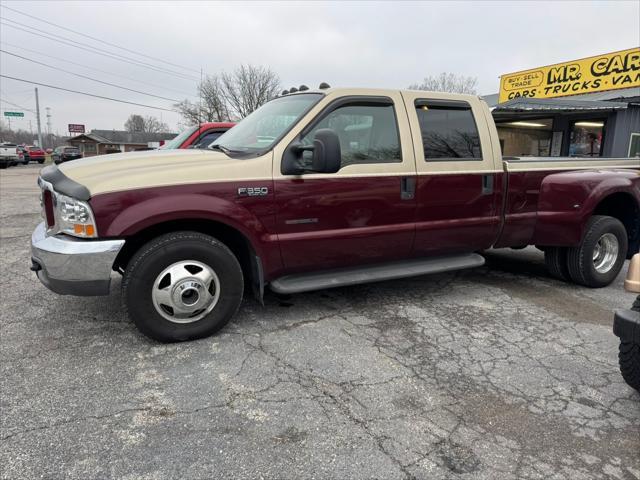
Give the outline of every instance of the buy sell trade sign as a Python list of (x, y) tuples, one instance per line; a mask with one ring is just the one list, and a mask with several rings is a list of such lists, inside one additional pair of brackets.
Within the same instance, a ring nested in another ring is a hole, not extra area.
[(581, 94), (632, 87), (640, 87), (640, 47), (627, 50), (620, 51), (553, 65), (507, 74), (501, 76), (499, 98), (500, 103), (519, 97), (536, 98), (550, 98)]

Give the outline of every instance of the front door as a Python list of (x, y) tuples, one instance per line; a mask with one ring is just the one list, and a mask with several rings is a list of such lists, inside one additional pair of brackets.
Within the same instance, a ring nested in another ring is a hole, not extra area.
[(342, 97), (330, 103), (295, 140), (305, 144), (311, 144), (316, 130), (327, 128), (334, 130), (341, 141), (341, 169), (333, 174), (276, 175), (274, 180), (277, 209), (277, 230), (284, 265), (286, 272), (336, 268), (403, 258), (409, 256), (414, 235), (415, 193), (415, 162), (410, 136), (401, 137), (400, 131), (408, 132), (408, 122), (400, 93), (389, 96), (364, 96)]

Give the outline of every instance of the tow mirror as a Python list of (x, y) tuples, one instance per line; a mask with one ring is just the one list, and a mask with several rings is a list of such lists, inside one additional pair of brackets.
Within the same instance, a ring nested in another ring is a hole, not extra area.
[[(288, 148), (283, 157), (281, 170), (284, 175), (299, 175), (305, 173), (334, 173), (340, 170), (341, 164), (341, 149), (338, 135), (332, 129), (321, 129), (316, 132), (312, 146), (306, 146), (299, 143), (294, 143)], [(306, 164), (302, 158), (304, 151), (312, 151), (311, 165)]]

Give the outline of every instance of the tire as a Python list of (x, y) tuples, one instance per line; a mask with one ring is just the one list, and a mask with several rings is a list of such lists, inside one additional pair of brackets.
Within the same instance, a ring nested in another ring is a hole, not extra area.
[(43, 164), (44, 163), (44, 159), (40, 159), (42, 160), (38, 160), (38, 162), (39, 164)]
[(621, 342), (619, 348), (619, 364), (621, 373), (623, 378), (628, 385), (637, 390), (640, 391), (640, 344), (632, 342)]
[(4, 169), (8, 168), (8, 165), (4, 163), (3, 163), (1, 164), (0, 165), (0, 169)]
[(569, 272), (567, 260), (567, 248), (563, 247), (547, 247), (545, 250), (545, 264), (551, 276), (557, 279), (567, 282), (572, 281)]
[[(227, 324), (239, 308), (243, 296), (244, 282), (242, 270), (238, 261), (228, 247), (214, 238), (198, 232), (182, 231), (163, 235), (142, 246), (131, 259), (125, 271), (122, 286), (123, 303), (129, 317), (140, 331), (148, 337), (163, 342), (176, 342), (206, 337), (211, 335)], [(179, 308), (191, 309), (205, 307), (202, 313), (193, 312), (196, 318), (203, 316), (193, 322), (191, 318), (180, 318)], [(201, 269), (199, 274), (213, 272), (213, 280), (205, 284), (195, 278), (191, 267)], [(167, 294), (167, 300), (158, 301), (157, 294), (160, 290), (181, 293), (175, 293), (181, 300), (176, 303), (175, 298)], [(189, 291), (195, 292), (196, 303), (186, 304), (184, 295)], [(216, 300), (207, 304), (199, 305), (205, 298), (209, 290), (209, 297), (217, 295)], [(207, 305), (213, 305), (207, 314)], [(166, 286), (159, 289), (164, 281)], [(197, 286), (193, 282), (202, 284)]]
[[(581, 243), (578, 247), (567, 249), (567, 264), (570, 277), (575, 283), (594, 288), (604, 287), (610, 284), (618, 275), (624, 263), (628, 247), (628, 237), (624, 225), (617, 219), (607, 216), (595, 215), (590, 218), (587, 224), (586, 231)], [(614, 241), (614, 236), (617, 244), (617, 254), (609, 267), (600, 271), (596, 268), (594, 254), (599, 247), (602, 252), (602, 243), (605, 235), (609, 238), (609, 242)]]

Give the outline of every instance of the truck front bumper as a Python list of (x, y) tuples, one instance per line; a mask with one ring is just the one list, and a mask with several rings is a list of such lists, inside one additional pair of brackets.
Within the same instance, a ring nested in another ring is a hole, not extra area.
[(47, 236), (44, 223), (40, 223), (33, 232), (31, 242), (31, 269), (35, 271), (40, 281), (52, 291), (59, 294), (84, 296), (109, 295), (110, 282), (112, 269), (115, 259), (125, 242), (124, 240), (83, 240), (64, 235)]
[(633, 310), (622, 310), (622, 309), (615, 312), (613, 328), (613, 333), (623, 341), (636, 343), (640, 344), (640, 312)]

